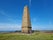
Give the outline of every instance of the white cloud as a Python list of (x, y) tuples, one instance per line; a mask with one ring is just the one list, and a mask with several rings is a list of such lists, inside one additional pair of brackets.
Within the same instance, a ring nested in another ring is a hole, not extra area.
[(0, 31), (3, 30), (5, 31), (10, 30), (21, 30), (21, 25), (15, 24), (9, 24), (5, 23), (7, 24), (0, 24)]
[(38, 20), (35, 18), (33, 18), (33, 21), (36, 22)]
[(4, 11), (0, 11), (0, 15), (1, 14), (7, 17), (11, 17), (8, 15), (6, 15), (8, 14)]
[(13, 19), (13, 17), (7, 14), (10, 14), (4, 11), (0, 11), (0, 14), (6, 16), (8, 21), (14, 23), (19, 22), (20, 24), (20, 20)]
[(29, 4), (31, 7), (31, 0), (29, 0)]
[[(12, 19), (12, 17), (8, 15), (7, 14), (5, 11), (0, 11), (0, 14), (5, 16), (9, 18), (7, 20), (10, 22), (6, 23), (0, 23), (0, 31), (3, 30), (21, 30), (20, 20)], [(10, 23), (14, 23), (15, 24), (10, 24)], [(15, 23), (19, 22), (18, 23), (18, 24)]]
[(30, 6), (31, 4), (31, 0), (29, 0)]
[(53, 25), (49, 26), (50, 25), (38, 25), (34, 24), (33, 26), (32, 24), (32, 29), (35, 30), (53, 30)]

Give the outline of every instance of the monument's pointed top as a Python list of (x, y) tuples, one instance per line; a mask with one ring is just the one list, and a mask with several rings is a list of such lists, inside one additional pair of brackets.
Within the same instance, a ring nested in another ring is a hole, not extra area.
[(27, 8), (28, 6), (26, 4), (24, 8)]

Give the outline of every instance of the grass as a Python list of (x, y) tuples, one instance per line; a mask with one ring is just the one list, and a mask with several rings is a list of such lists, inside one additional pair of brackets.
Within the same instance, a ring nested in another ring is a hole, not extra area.
[(25, 35), (21, 34), (13, 33), (12, 34), (10, 33), (8, 34), (0, 34), (0, 40), (53, 40), (53, 34), (51, 33), (39, 33), (27, 34), (23, 34)]

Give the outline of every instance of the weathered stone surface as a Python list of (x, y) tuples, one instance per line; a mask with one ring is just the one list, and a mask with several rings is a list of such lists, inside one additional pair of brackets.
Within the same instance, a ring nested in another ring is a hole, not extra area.
[(23, 15), (22, 26), (22, 32), (25, 33), (31, 33), (32, 28), (31, 30), (31, 24), (29, 12), (28, 6), (25, 6), (24, 8)]

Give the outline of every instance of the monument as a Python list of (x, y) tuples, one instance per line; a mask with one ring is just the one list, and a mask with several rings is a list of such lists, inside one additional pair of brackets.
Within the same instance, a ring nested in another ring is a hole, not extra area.
[(24, 8), (23, 14), (22, 25), (22, 32), (25, 33), (31, 33), (32, 31), (31, 22), (29, 12), (29, 11), (27, 4)]

